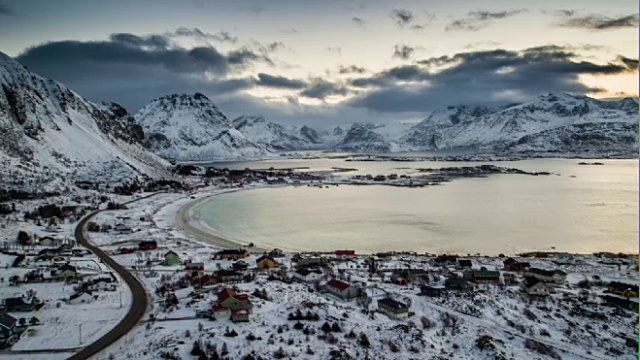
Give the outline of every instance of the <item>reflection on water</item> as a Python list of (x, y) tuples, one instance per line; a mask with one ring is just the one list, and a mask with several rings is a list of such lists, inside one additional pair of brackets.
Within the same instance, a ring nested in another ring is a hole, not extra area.
[[(474, 253), (493, 255), (500, 253), (512, 254), (523, 250), (555, 250), (587, 253), (597, 251), (636, 251), (638, 235), (637, 160), (610, 160), (603, 166), (577, 166), (578, 160), (566, 159), (538, 159), (524, 161), (492, 163), (499, 166), (513, 167), (528, 171), (551, 171), (559, 176), (495, 175), (487, 178), (458, 180), (444, 185), (422, 188), (403, 188), (380, 186), (345, 186), (325, 188), (293, 187), (242, 191), (217, 197), (212, 201), (203, 203), (197, 210), (200, 216), (208, 225), (233, 238), (266, 246), (295, 250), (331, 250), (350, 247), (361, 252), (398, 251)], [(295, 167), (304, 166), (319, 170), (335, 167), (357, 167), (359, 172), (340, 175), (397, 173), (416, 174), (416, 168), (430, 167), (473, 166), (486, 163), (417, 162), (400, 164), (392, 162), (345, 162), (340, 159), (316, 159), (312, 160), (285, 160), (249, 163), (226, 163), (226, 167), (241, 168)]]

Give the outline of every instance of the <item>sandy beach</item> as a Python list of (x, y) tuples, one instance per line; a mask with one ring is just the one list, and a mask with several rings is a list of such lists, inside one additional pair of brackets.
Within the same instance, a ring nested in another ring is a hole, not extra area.
[(177, 211), (176, 218), (177, 225), (200, 240), (204, 242), (224, 248), (232, 249), (239, 248), (244, 248), (253, 253), (262, 253), (268, 251), (267, 249), (255, 246), (249, 247), (245, 244), (232, 240), (219, 233), (203, 227), (194, 219), (190, 217), (191, 210), (202, 203), (202, 202), (209, 201), (216, 196), (233, 192), (238, 191), (237, 189), (232, 191), (211, 195), (193, 201), (182, 207)]

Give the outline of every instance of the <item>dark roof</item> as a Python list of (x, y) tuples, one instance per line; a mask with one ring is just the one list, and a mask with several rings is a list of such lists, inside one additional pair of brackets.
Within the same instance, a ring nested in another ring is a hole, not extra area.
[(639, 286), (634, 284), (630, 284), (614, 281), (612, 282), (607, 286), (621, 292), (628, 290), (632, 290), (633, 291), (638, 292)]
[(528, 288), (533, 286), (537, 284), (542, 282), (535, 277), (531, 276), (525, 276), (524, 281), (524, 285)]
[(392, 299), (386, 298), (384, 299), (378, 300), (378, 306), (383, 305), (386, 307), (391, 308), (397, 310), (404, 309), (408, 309), (408, 306), (405, 304)]
[(86, 293), (86, 294), (91, 295), (89, 292), (80, 292), (76, 293), (72, 295), (71, 295), (69, 299), (72, 300), (77, 298), (81, 296)]
[(456, 262), (457, 258), (456, 256), (452, 255), (440, 255), (434, 259), (436, 263), (452, 262)]
[(66, 265), (63, 265), (56, 270), (60, 271), (64, 271), (68, 270), (71, 271), (76, 272), (76, 268), (73, 266), (68, 264), (64, 264)]
[(10, 315), (5, 313), (6, 314), (0, 315), (0, 326), (10, 329), (12, 327), (16, 324), (18, 320)]
[(505, 265), (510, 265), (518, 262), (513, 258), (510, 257), (503, 261), (504, 266)]
[(337, 289), (341, 291), (342, 291), (350, 287), (350, 285), (346, 283), (339, 280), (333, 279), (327, 283), (327, 286), (329, 286)]
[(238, 255), (245, 254), (247, 251), (244, 249), (225, 249), (216, 253), (216, 254), (221, 255)]
[(554, 275), (555, 271), (551, 271), (537, 268), (530, 268), (528, 271), (528, 272), (539, 275), (548, 277), (552, 277)]
[(228, 270), (218, 270), (215, 274), (218, 276), (242, 276), (242, 273), (236, 272), (238, 271)]
[(311, 273), (321, 274), (321, 272), (317, 270), (313, 269), (309, 269), (301, 268), (302, 269), (297, 269), (295, 272), (303, 276), (306, 276)]
[(472, 265), (472, 264), (471, 260), (458, 260), (459, 265), (465, 267), (471, 267)]
[(6, 298), (4, 301), (5, 307), (10, 308), (17, 306), (27, 305), (23, 298), (17, 297), (13, 297), (15, 298)]
[(263, 260), (268, 259), (274, 262), (278, 262), (272, 257), (267, 255), (264, 255), (262, 256), (257, 259), (256, 260), (257, 263)]

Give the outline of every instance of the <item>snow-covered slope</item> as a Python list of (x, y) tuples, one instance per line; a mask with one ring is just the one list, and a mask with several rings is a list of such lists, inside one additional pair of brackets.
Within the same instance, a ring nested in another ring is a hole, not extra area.
[(262, 116), (257, 116), (243, 115), (233, 120), (233, 126), (253, 142), (263, 146), (270, 150), (278, 151), (287, 150), (298, 150), (316, 148), (317, 144), (312, 142), (307, 138), (300, 135), (300, 130), (294, 127), (289, 127), (271, 122), (267, 122)]
[(379, 127), (378, 125), (366, 123), (357, 123), (352, 125), (340, 143), (335, 147), (341, 150), (364, 152), (384, 152), (395, 151), (397, 147), (384, 136), (377, 131)]
[(263, 147), (256, 144), (245, 137), (241, 132), (237, 130), (217, 106), (203, 94), (197, 93), (193, 95), (181, 94), (167, 95), (154, 100), (140, 110), (135, 116), (136, 121), (142, 126), (147, 136), (147, 146), (158, 155), (167, 158), (182, 161), (200, 161), (260, 158), (268, 155), (268, 151)]
[(582, 152), (587, 151), (634, 151), (637, 147), (637, 119), (638, 105), (636, 101), (630, 98), (614, 101), (603, 101), (583, 96), (573, 96), (565, 94), (546, 94), (529, 103), (512, 105), (500, 108), (457, 106), (451, 106), (446, 109), (434, 111), (427, 119), (410, 129), (400, 140), (403, 147), (413, 150), (443, 150), (448, 149), (538, 151)]
[(143, 174), (152, 176), (165, 174), (164, 169), (170, 164), (142, 148), (140, 140), (144, 135), (139, 132), (134, 123), (122, 120), (122, 108), (115, 105), (97, 105), (88, 101), (59, 83), (38, 76), (7, 55), (0, 53), (0, 131), (4, 137), (0, 144), (0, 186), (4, 189), (15, 189), (42, 192), (62, 190), (75, 180), (98, 180), (118, 182), (136, 175)]

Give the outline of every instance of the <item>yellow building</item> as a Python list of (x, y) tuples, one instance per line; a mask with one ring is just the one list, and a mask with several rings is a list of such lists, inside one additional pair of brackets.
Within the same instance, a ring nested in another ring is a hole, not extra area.
[(280, 264), (273, 258), (269, 256), (265, 255), (263, 256), (262, 256), (256, 260), (258, 269), (268, 269), (278, 267)]

